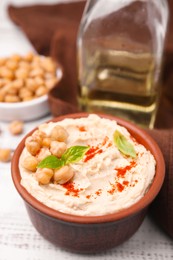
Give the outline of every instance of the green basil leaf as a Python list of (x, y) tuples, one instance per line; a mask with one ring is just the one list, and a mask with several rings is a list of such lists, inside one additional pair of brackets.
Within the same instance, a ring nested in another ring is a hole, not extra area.
[(64, 161), (61, 159), (59, 159), (55, 156), (51, 155), (49, 156), (48, 156), (44, 159), (38, 164), (37, 168), (48, 168), (55, 169), (60, 168), (64, 165)]
[(49, 168), (54, 169), (61, 168), (61, 167), (70, 163), (74, 163), (79, 161), (82, 159), (86, 152), (90, 148), (87, 146), (73, 146), (69, 148), (65, 152), (60, 159), (53, 155), (48, 156), (44, 159), (38, 164), (37, 168)]
[(114, 142), (117, 147), (121, 153), (123, 153), (125, 155), (130, 156), (134, 158), (136, 157), (136, 153), (133, 145), (127, 140), (125, 136), (121, 134), (117, 129), (114, 133)]
[(64, 164), (75, 163), (81, 160), (85, 154), (89, 149), (91, 147), (87, 146), (73, 146), (69, 148), (68, 148), (66, 152), (62, 155), (62, 160), (66, 163)]

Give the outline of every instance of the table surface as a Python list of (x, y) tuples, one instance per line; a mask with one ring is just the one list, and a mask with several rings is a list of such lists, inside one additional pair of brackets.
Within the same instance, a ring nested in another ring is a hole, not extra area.
[[(173, 259), (173, 241), (161, 230), (153, 223), (151, 219), (147, 216), (139, 229), (131, 239), (116, 248), (100, 254), (88, 255), (80, 255), (64, 251), (53, 245), (40, 236), (31, 223), (27, 214), (22, 200), (15, 189), (12, 180), (10, 170), (10, 163), (0, 163), (0, 189), (2, 196), (0, 196), (0, 260), (22, 259), (27, 260), (42, 260), (50, 258), (51, 260), (58, 259), (85, 260), (89, 259), (94, 260), (133, 259), (139, 260), (145, 259), (149, 260), (154, 259), (160, 260), (165, 259)], [(58, 1), (49, 0), (45, 1), (33, 0), (15, 0), (11, 1), (7, 0), (0, 0), (0, 56), (5, 56), (15, 52), (23, 54), (33, 49), (23, 33), (15, 25), (10, 22), (6, 12), (6, 7), (9, 2), (19, 5), (38, 3), (54, 3)], [(0, 127), (1, 131), (0, 138), (0, 148), (10, 148), (15, 149), (22, 138), (26, 133), (43, 122), (52, 117), (50, 116), (46, 116), (48, 117), (24, 124), (24, 132), (22, 135), (15, 137), (11, 135), (8, 130), (8, 123), (0, 122)]]

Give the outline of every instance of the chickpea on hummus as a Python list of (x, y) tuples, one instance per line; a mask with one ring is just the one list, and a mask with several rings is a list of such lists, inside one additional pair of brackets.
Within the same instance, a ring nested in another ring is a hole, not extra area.
[(20, 158), (19, 165), (21, 176), (21, 183), (29, 193), (41, 202), (49, 207), (62, 212), (71, 214), (89, 216), (94, 216), (114, 213), (131, 206), (142, 198), (149, 188), (155, 175), (156, 162), (152, 154), (142, 145), (137, 142), (124, 127), (118, 125), (116, 121), (99, 117), (98, 115), (92, 114), (87, 117), (74, 119), (68, 118), (58, 122), (52, 122), (41, 125), (33, 134), (26, 139), (25, 146)]

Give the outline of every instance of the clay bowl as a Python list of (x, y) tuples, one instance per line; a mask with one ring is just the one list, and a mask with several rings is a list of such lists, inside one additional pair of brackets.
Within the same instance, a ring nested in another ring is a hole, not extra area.
[[(136, 138), (138, 142), (144, 145), (148, 149), (149, 149), (154, 156), (157, 164), (155, 176), (154, 180), (148, 191), (142, 199), (135, 204), (128, 208), (120, 211), (117, 213), (98, 216), (81, 216), (66, 214), (52, 209), (44, 205), (29, 194), (20, 183), (21, 178), (18, 164), (20, 155), (24, 147), (25, 138), (20, 143), (15, 151), (12, 162), (12, 176), (14, 184), (18, 192), (24, 200), (27, 211), (32, 222), (37, 231), (47, 239), (59, 247), (71, 251), (81, 253), (89, 253), (100, 252), (115, 247), (131, 237), (137, 230), (143, 221), (147, 211), (147, 209), (158, 193), (162, 185), (164, 179), (165, 169), (164, 160), (161, 152), (155, 141), (145, 132), (136, 126), (122, 119), (107, 115), (101, 115), (99, 116), (117, 121), (121, 125), (127, 128), (132, 135)], [(59, 116), (51, 121), (60, 121), (65, 118), (76, 118), (89, 116), (85, 113), (77, 113), (64, 116)], [(27, 135), (28, 137), (32, 132)]]

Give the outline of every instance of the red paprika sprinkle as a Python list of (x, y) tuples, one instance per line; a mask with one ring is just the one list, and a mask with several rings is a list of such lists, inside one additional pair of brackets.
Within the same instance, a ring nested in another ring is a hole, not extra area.
[(99, 149), (99, 147), (91, 147), (86, 153), (86, 155), (89, 155), (98, 151)]
[(124, 190), (124, 186), (120, 183), (117, 183), (117, 188), (119, 192), (122, 192)]
[(110, 193), (112, 196), (115, 191), (115, 188), (111, 188), (113, 189), (106, 191), (109, 193)]
[(108, 142), (109, 138), (106, 136), (103, 141), (102, 144), (102, 146), (106, 144)]
[(91, 196), (92, 195), (87, 195), (86, 197), (88, 200)]
[(103, 150), (98, 147), (91, 147), (86, 153), (86, 158), (85, 156), (84, 162), (86, 162), (91, 159), (97, 154), (99, 154), (103, 152)]
[(112, 196), (116, 190), (120, 192), (122, 192), (127, 184), (128, 183), (124, 184), (125, 183), (122, 184), (118, 182), (114, 183), (116, 184), (111, 184), (112, 188), (113, 189), (108, 190), (107, 192), (111, 194)]
[(67, 190), (65, 194), (66, 195), (70, 195), (71, 194), (73, 196), (79, 197), (79, 192), (83, 190), (82, 188), (80, 189), (78, 189), (74, 187), (74, 183), (72, 182), (68, 182), (64, 184), (61, 185)]
[(78, 129), (79, 127), (79, 131), (84, 132), (86, 131), (86, 128), (83, 126), (79, 126)]
[[(97, 154), (99, 154), (103, 152), (104, 151), (100, 148), (103, 147), (109, 140), (110, 139), (106, 136), (103, 140), (103, 142), (97, 146), (93, 146), (86, 152), (86, 156), (84, 160), (84, 162), (86, 162), (91, 159)], [(112, 144), (108, 143), (108, 147)]]
[(111, 147), (112, 145), (113, 144), (109, 142), (107, 146), (107, 147)]
[(128, 186), (129, 182), (130, 181), (123, 181), (123, 185)]
[(138, 182), (138, 180), (135, 180), (134, 183), (133, 183), (129, 186), (134, 187), (135, 187), (135, 186)]
[(123, 168), (117, 168), (119, 169), (115, 168), (116, 171), (117, 169), (117, 177), (119, 177), (123, 178), (125, 176), (126, 172), (132, 169), (136, 164), (136, 162), (135, 161), (131, 161), (130, 165), (127, 166)]
[(102, 192), (102, 189), (98, 189), (95, 193), (96, 195), (100, 196)]
[(112, 196), (113, 194), (114, 193), (116, 189), (116, 185), (115, 184), (111, 184), (112, 188), (113, 189), (108, 190), (107, 192), (111, 194)]

